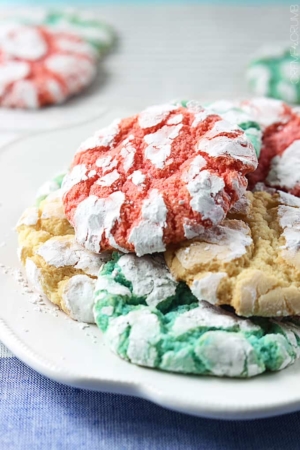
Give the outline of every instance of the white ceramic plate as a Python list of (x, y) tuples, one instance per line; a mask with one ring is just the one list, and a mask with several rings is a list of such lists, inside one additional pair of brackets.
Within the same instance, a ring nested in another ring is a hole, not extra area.
[(68, 165), (72, 155), (78, 144), (96, 129), (110, 123), (113, 118), (131, 113), (131, 111), (110, 111), (96, 120), (80, 126), (40, 134), (25, 138), (5, 147), (0, 153), (0, 264), (6, 265), (6, 269), (0, 266), (0, 339), (16, 356), (29, 366), (44, 375), (61, 383), (82, 388), (137, 396), (148, 399), (168, 408), (195, 415), (226, 419), (241, 419), (265, 417), (293, 411), (300, 409), (300, 362), (281, 372), (258, 377), (250, 380), (235, 380), (170, 374), (135, 366), (123, 361), (111, 353), (104, 345), (100, 331), (94, 326), (84, 329), (60, 312), (56, 312), (50, 304), (45, 307), (39, 307), (31, 302), (31, 296), (24, 293), (13, 276), (14, 269), (20, 269), (16, 254), (16, 238), (13, 228), (20, 214), (33, 200), (36, 190), (40, 184)]

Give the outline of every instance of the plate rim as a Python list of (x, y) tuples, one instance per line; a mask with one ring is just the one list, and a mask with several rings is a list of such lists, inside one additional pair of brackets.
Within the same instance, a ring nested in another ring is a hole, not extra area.
[[(0, 340), (13, 354), (16, 357), (26, 365), (40, 374), (54, 381), (71, 387), (98, 392), (102, 392), (133, 396), (147, 400), (166, 408), (174, 411), (198, 417), (221, 420), (251, 420), (272, 417), (279, 415), (295, 412), (300, 409), (300, 399), (297, 399), (292, 403), (288, 401), (275, 406), (271, 404), (263, 407), (259, 406), (255, 408), (246, 405), (242, 406), (240, 403), (235, 407), (215, 403), (198, 405), (184, 404), (184, 402), (172, 401), (169, 395), (165, 395), (158, 387), (147, 382), (135, 381), (128, 382), (120, 379), (118, 377), (109, 379), (104, 377), (83, 376), (79, 373), (62, 368), (40, 355), (27, 345), (18, 337), (4, 319), (0, 317)], [(139, 366), (138, 370), (156, 370)], [(238, 381), (247, 383), (248, 379), (243, 379)], [(190, 376), (188, 375), (179, 374), (179, 376)]]

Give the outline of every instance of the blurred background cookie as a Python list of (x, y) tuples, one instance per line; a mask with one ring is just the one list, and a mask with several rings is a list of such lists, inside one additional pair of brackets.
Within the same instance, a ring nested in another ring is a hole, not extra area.
[(264, 46), (257, 54), (250, 63), (247, 72), (247, 78), (251, 91), (256, 95), (270, 97), (283, 100), (289, 103), (300, 103), (300, 68), (298, 60), (297, 48), (294, 48), (290, 45), (273, 45), (271, 46)]
[(45, 16), (43, 22), (48, 27), (59, 32), (69, 32), (78, 35), (95, 47), (101, 56), (113, 46), (116, 40), (116, 35), (112, 27), (107, 23), (91, 13), (92, 12), (82, 11), (79, 12), (74, 9), (69, 8), (65, 9), (50, 9), (45, 11)]
[(96, 75), (97, 67), (97, 52), (93, 46), (73, 33), (63, 32), (57, 32), (43, 26), (25, 25), (10, 22), (6, 23), (1, 22), (0, 27), (0, 105), (7, 107), (35, 109), (47, 105), (65, 102), (67, 98), (80, 92), (92, 82)]

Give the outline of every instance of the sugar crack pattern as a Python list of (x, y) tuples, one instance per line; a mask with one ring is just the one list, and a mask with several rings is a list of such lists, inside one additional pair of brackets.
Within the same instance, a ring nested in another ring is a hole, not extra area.
[(194, 101), (184, 106), (180, 103), (153, 106), (135, 116), (113, 122), (110, 126), (98, 131), (79, 147), (63, 185), (65, 213), (74, 227), (78, 242), (90, 250), (96, 252), (115, 249), (123, 251), (135, 252), (138, 256), (164, 251), (168, 244), (182, 241), (188, 237), (186, 223), (190, 227), (201, 226), (208, 228), (221, 222), (230, 208), (243, 194), (246, 188), (246, 174), (256, 169), (257, 161), (254, 146), (242, 128), (225, 120), (213, 111), (207, 110)]

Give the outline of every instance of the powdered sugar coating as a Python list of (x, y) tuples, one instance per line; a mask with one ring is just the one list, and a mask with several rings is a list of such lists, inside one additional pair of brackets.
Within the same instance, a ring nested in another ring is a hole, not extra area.
[(143, 111), (139, 114), (138, 122), (141, 128), (151, 128), (157, 125), (161, 124), (162, 121), (167, 118), (170, 112), (176, 110), (176, 108), (174, 105), (166, 104), (164, 105), (155, 105), (146, 109), (147, 110)]
[(296, 207), (300, 208), (300, 198), (297, 197), (288, 193), (281, 191), (277, 191), (275, 190), (279, 196), (282, 204), (284, 205)]
[(231, 305), (237, 314), (245, 317), (258, 316), (269, 317), (298, 315), (300, 311), (299, 275), (300, 271), (300, 199), (289, 194), (268, 188), (254, 193), (247, 192), (247, 203), (245, 208), (231, 209), (223, 223), (213, 228), (200, 230), (191, 242), (184, 242), (168, 248), (165, 257), (169, 268), (176, 279), (187, 283), (198, 300), (204, 299), (215, 305)]
[(118, 127), (120, 121), (118, 120), (113, 121), (111, 125), (96, 132), (93, 136), (89, 138), (80, 145), (77, 151), (79, 153), (84, 152), (95, 147), (111, 147), (113, 143), (115, 138), (119, 132), (119, 125)]
[(44, 201), (42, 210), (41, 215), (40, 215), (42, 219), (58, 219), (65, 220), (65, 215), (63, 210), (62, 199), (62, 191), (63, 190), (59, 189), (53, 192), (52, 192), (48, 195)]
[(237, 213), (241, 214), (242, 213), (247, 214), (249, 210), (250, 204), (250, 202), (246, 195), (243, 195), (233, 206), (230, 211), (232, 213)]
[[(211, 111), (211, 114), (217, 114), (221, 116), (225, 120), (233, 125), (233, 130), (239, 127), (243, 129), (247, 138), (253, 145), (255, 149), (257, 157), (259, 156), (262, 142), (262, 135), (261, 126), (252, 115), (247, 112), (241, 103), (241, 102), (234, 101), (220, 100), (206, 105), (207, 110)], [(241, 150), (240, 148), (239, 152), (240, 154)]]
[(165, 250), (165, 245), (163, 241), (163, 230), (166, 223), (167, 209), (162, 196), (157, 189), (153, 189), (150, 193), (148, 198), (143, 201), (142, 210), (142, 214), (141, 212), (142, 219), (138, 225), (132, 228), (131, 232), (128, 239), (129, 243), (133, 244), (137, 255), (140, 256), (149, 253), (161, 252)]
[(255, 120), (264, 128), (276, 123), (285, 123), (292, 117), (293, 113), (290, 107), (280, 100), (273, 99), (262, 97), (252, 99), (241, 102), (241, 107)]
[(22, 79), (28, 76), (30, 72), (30, 66), (26, 62), (14, 61), (7, 61), (2, 63), (0, 73), (0, 94), (3, 95), (5, 91), (9, 84)]
[[(43, 24), (53, 32), (56, 33), (60, 33), (65, 32), (79, 36), (85, 41), (86, 41), (96, 49), (100, 56), (110, 48), (114, 44), (115, 37), (113, 29), (105, 22), (95, 16), (94, 12), (88, 11), (78, 11), (73, 8), (63, 8), (59, 7), (58, 9), (54, 8), (41, 10), (33, 15), (31, 10), (26, 18), (26, 23), (34, 23)], [(24, 12), (23, 10), (20, 19), (24, 21)]]
[(226, 100), (220, 100), (215, 102), (207, 104), (206, 106), (208, 110), (212, 111), (212, 113), (221, 115), (221, 116), (225, 121), (229, 122), (234, 125), (238, 126), (240, 124), (254, 120), (253, 117), (247, 113), (247, 112), (240, 108), (240, 103)]
[[(246, 363), (248, 370), (248, 376), (251, 377), (262, 373), (262, 369), (257, 362), (257, 357), (254, 349), (244, 336), (239, 335), (222, 331), (211, 331), (205, 334), (204, 340), (210, 343), (206, 346), (202, 346), (197, 349), (196, 353), (198, 357), (210, 365), (213, 374), (219, 376), (236, 377), (243, 371)], [(291, 364), (291, 359), (286, 351), (285, 357), (289, 358), (287, 364)]]
[(205, 300), (212, 304), (217, 304), (218, 300), (217, 295), (217, 291), (219, 287), (220, 282), (223, 278), (227, 276), (227, 274), (223, 272), (213, 273), (209, 271), (203, 278), (194, 281), (191, 287), (192, 293), (200, 300)]
[[(57, 175), (55, 183), (47, 182), (40, 191), (38, 207), (27, 209), (18, 223), (17, 228), (20, 250), (20, 260), (24, 266), (28, 280), (38, 292), (65, 311), (70, 317), (81, 322), (94, 322), (92, 311), (93, 305), (93, 291), (97, 275), (104, 262), (110, 261), (111, 256), (106, 253), (99, 254), (90, 252), (78, 244), (75, 239), (74, 231), (66, 219), (63, 209), (61, 189), (52, 190), (53, 186), (60, 187), (62, 176)], [(43, 200), (44, 192), (50, 192)]]
[(46, 40), (42, 38), (37, 28), (25, 27), (20, 31), (15, 24), (9, 23), (0, 27), (0, 46), (2, 50), (7, 56), (9, 58), (15, 58), (33, 61), (38, 60), (47, 54), (48, 48)]
[(62, 193), (67, 192), (74, 186), (82, 181), (89, 179), (87, 174), (88, 170), (86, 166), (84, 164), (80, 164), (80, 165), (75, 166), (72, 170), (64, 180), (62, 186)]
[(204, 327), (208, 327), (212, 326), (213, 328), (225, 330), (231, 330), (238, 327), (241, 331), (254, 332), (259, 330), (259, 326), (253, 323), (249, 320), (242, 319), (235, 315), (226, 312), (219, 307), (215, 307), (205, 301), (200, 301), (199, 306), (184, 313), (178, 316), (174, 322), (172, 330), (176, 336), (181, 336), (191, 331), (200, 326)]
[(222, 178), (216, 175), (212, 175), (209, 170), (203, 170), (190, 180), (187, 186), (187, 188), (190, 194), (191, 198), (190, 204), (193, 210), (200, 213), (203, 219), (210, 219), (213, 225), (220, 223), (225, 216), (224, 210), (221, 205), (216, 202), (214, 198), (223, 193), (222, 192), (225, 184)]
[(100, 267), (103, 262), (107, 260), (107, 255), (101, 255), (89, 252), (76, 243), (74, 236), (64, 236), (59, 238), (55, 237), (48, 240), (37, 249), (36, 254), (40, 255), (48, 265), (56, 267), (65, 267), (70, 266), (83, 271), (88, 275), (97, 276)]
[(274, 157), (271, 161), (270, 170), (268, 175), (266, 179), (267, 183), (272, 186), (279, 186), (286, 189), (292, 189), (300, 183), (300, 140), (297, 139), (290, 145), (286, 148), (282, 154)]
[(144, 139), (147, 144), (145, 149), (145, 153), (146, 159), (149, 159), (155, 167), (160, 169), (164, 168), (166, 160), (171, 155), (171, 150), (172, 140), (179, 136), (179, 133), (182, 127), (182, 123), (174, 126), (165, 126), (161, 129), (152, 134), (149, 134), (144, 137)]
[(119, 191), (114, 193), (113, 193), (105, 199), (100, 199), (95, 196), (88, 197), (78, 205), (74, 218), (74, 225), (76, 233), (76, 237), (79, 243), (85, 246), (89, 251), (100, 252), (100, 243), (103, 233), (108, 241), (110, 241), (112, 236), (111, 232), (120, 217), (120, 211), (125, 199), (124, 194)]
[[(187, 267), (188, 262), (194, 251), (197, 252), (197, 263), (205, 266), (207, 263), (215, 258), (221, 262), (228, 262), (239, 258), (247, 252), (247, 248), (253, 243), (249, 227), (243, 222), (239, 220), (225, 220), (222, 224), (206, 230), (204, 229), (200, 230), (196, 237), (200, 240), (195, 243), (191, 243), (188, 248), (184, 248), (177, 252), (177, 257), (184, 268)], [(196, 294), (193, 295), (200, 299)]]
[(156, 307), (160, 302), (164, 301), (175, 294), (177, 284), (174, 280), (166, 266), (162, 257), (161, 256), (153, 257), (146, 256), (139, 259), (132, 255), (125, 255), (120, 258), (118, 265), (126, 279), (132, 283), (132, 294), (138, 297), (146, 297), (146, 303), (150, 306)]
[(40, 186), (36, 194), (36, 202), (39, 206), (39, 203), (50, 195), (52, 194), (56, 195), (60, 195), (61, 194), (60, 190), (66, 171), (63, 171), (59, 173), (52, 179), (47, 181)]
[(65, 285), (62, 294), (62, 300), (64, 309), (68, 311), (69, 316), (75, 320), (84, 323), (94, 323), (93, 310), (94, 301), (93, 298), (93, 294), (95, 286), (95, 280), (85, 275), (76, 275), (71, 278), (68, 281)]
[(134, 171), (130, 177), (133, 183), (138, 186), (142, 185), (144, 182), (146, 177), (145, 176), (141, 171), (137, 170), (138, 171)]
[(290, 262), (297, 267), (298, 270), (300, 270), (300, 259), (299, 255), (300, 247), (300, 208), (295, 208), (290, 206), (280, 205), (278, 209), (279, 222), (283, 230), (282, 234), (285, 240), (285, 244), (282, 251), (282, 255), (286, 260)]
[[(224, 131), (221, 126), (220, 128), (216, 127), (216, 130), (210, 130), (214, 133), (208, 134), (207, 139), (203, 139), (198, 146), (198, 150), (207, 153), (211, 156), (216, 157), (223, 155), (227, 155), (242, 162), (246, 164), (252, 164), (254, 170), (257, 166), (257, 160), (255, 156), (249, 154), (245, 140), (242, 140), (239, 138), (234, 139), (231, 137), (222, 136), (218, 137), (217, 136)], [(208, 139), (214, 137), (217, 139)]]
[(103, 332), (106, 343), (114, 353), (134, 364), (176, 372), (233, 377), (251, 377), (268, 370), (279, 370), (294, 362), (299, 356), (299, 345), (296, 337), (300, 335), (299, 326), (287, 321), (279, 322), (272, 319), (262, 324), (255, 320), (246, 320), (204, 301), (197, 302), (186, 286), (181, 285), (174, 281), (165, 266), (162, 258), (145, 256), (140, 258), (134, 255), (115, 255), (114, 260), (104, 266), (99, 275), (95, 290), (95, 304), (94, 311), (96, 322)]
[(26, 259), (25, 268), (26, 276), (28, 280), (39, 294), (43, 294), (44, 293), (41, 282), (41, 271), (34, 262), (34, 261), (28, 258)]
[(36, 225), (39, 219), (38, 208), (34, 207), (31, 207), (26, 209), (18, 221), (16, 227), (18, 227), (22, 225), (31, 226)]
[(93, 80), (96, 72), (96, 53), (92, 47), (75, 35), (66, 33), (54, 33), (46, 28), (33, 25), (24, 25), (10, 22), (0, 24), (0, 104), (7, 107), (34, 108), (54, 103), (60, 103), (70, 96), (79, 92)]
[(106, 338), (112, 350), (117, 353), (120, 345), (120, 336), (131, 326), (131, 338), (128, 345), (127, 354), (131, 361), (137, 364), (151, 367), (155, 367), (155, 363), (158, 355), (154, 345), (159, 341), (160, 333), (160, 324), (158, 318), (149, 311), (145, 309), (137, 311), (133, 311), (126, 315), (118, 317), (112, 321), (106, 335)]
[(110, 186), (116, 182), (120, 177), (120, 175), (119, 173), (116, 169), (111, 172), (105, 175), (98, 179), (96, 183), (100, 185), (101, 186)]
[[(168, 243), (181, 241), (190, 235), (186, 228), (201, 226), (208, 227), (219, 224), (224, 218), (230, 206), (242, 196), (246, 188), (245, 174), (256, 167), (257, 160), (253, 146), (239, 127), (223, 120), (216, 114), (206, 114), (206, 110), (198, 104), (189, 103), (187, 107), (172, 104), (160, 105), (149, 108), (135, 116), (118, 121), (98, 132), (82, 144), (75, 156), (71, 169), (64, 182), (64, 204), (67, 217), (74, 226), (78, 241), (88, 249), (94, 251), (117, 249), (136, 252), (140, 256), (145, 254), (164, 251)], [(106, 207), (97, 207), (107, 202), (116, 213), (112, 222), (106, 223), (105, 215)], [(210, 145), (215, 149), (211, 152)]]

